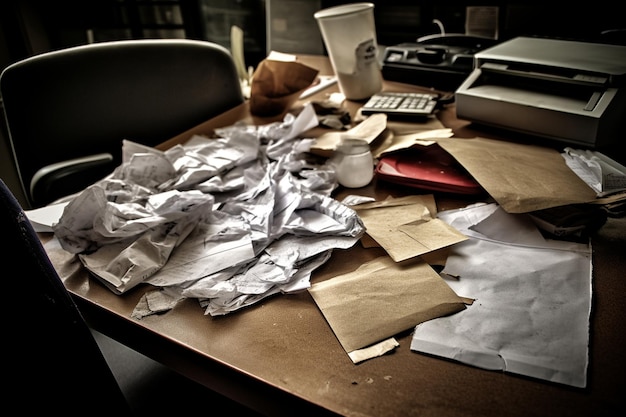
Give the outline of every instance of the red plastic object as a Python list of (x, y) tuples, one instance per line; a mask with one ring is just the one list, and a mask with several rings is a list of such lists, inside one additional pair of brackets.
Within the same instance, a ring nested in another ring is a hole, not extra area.
[(391, 154), (385, 155), (379, 160), (375, 170), (376, 174), (379, 179), (412, 187), (435, 191), (457, 194), (479, 194), (485, 191), (472, 176), (447, 152), (438, 145), (434, 144), (426, 147), (414, 147)]

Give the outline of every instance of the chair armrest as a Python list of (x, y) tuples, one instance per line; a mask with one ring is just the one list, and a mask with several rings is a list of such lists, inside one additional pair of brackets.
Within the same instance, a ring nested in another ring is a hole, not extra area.
[(113, 156), (109, 153), (101, 153), (63, 161), (43, 167), (36, 172), (31, 179), (29, 191), (31, 200), (37, 204), (46, 204), (60, 197), (79, 191), (94, 182), (104, 177), (113, 170)]

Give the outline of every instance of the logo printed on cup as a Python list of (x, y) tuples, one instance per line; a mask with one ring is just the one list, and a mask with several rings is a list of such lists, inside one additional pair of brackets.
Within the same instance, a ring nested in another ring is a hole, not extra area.
[(373, 38), (358, 45), (356, 49), (357, 65), (357, 70), (363, 70), (368, 65), (377, 64), (377, 48), (375, 44)]

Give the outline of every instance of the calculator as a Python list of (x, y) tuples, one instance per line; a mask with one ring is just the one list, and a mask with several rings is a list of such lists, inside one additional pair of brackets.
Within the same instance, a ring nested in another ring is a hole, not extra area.
[(439, 95), (435, 94), (427, 93), (395, 92), (381, 92), (374, 94), (362, 107), (360, 112), (364, 115), (370, 115), (376, 113), (383, 113), (391, 117), (412, 118), (426, 117), (434, 113), (438, 102)]

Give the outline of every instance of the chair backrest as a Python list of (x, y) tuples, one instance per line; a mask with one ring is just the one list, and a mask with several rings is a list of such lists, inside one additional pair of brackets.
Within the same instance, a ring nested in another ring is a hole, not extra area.
[[(126, 139), (153, 146), (244, 102), (242, 90), (232, 56), (226, 48), (212, 42), (180, 39), (148, 39), (104, 42), (74, 47), (33, 56), (8, 66), (0, 75), (0, 87), (9, 136), (21, 183), (31, 208), (38, 207), (66, 194), (78, 191), (112, 171), (121, 161), (122, 140)], [(30, 181), (41, 168), (73, 159), (101, 153), (109, 153), (114, 157), (93, 174), (65, 172), (65, 185), (61, 191), (34, 190)]]
[(98, 345), (71, 296), (60, 279), (38, 237), (18, 202), (4, 182), (0, 179), (0, 226), (6, 243), (3, 247), (4, 270), (13, 272), (3, 274), (3, 292), (5, 296), (1, 304), (5, 323), (3, 349), (6, 365), (3, 372), (6, 381), (3, 398), (26, 415), (29, 410), (35, 413), (42, 409), (49, 413), (57, 412), (63, 415), (81, 415), (91, 409), (96, 409), (106, 415), (129, 415), (131, 409)]

